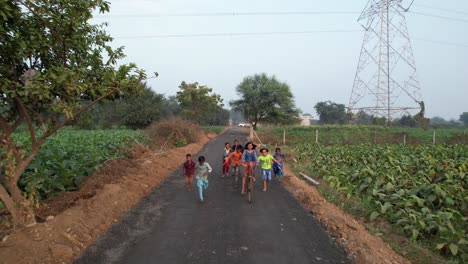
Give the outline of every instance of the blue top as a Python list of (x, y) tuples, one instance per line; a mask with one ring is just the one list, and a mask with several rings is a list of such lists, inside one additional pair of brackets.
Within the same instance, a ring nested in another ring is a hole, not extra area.
[(255, 150), (251, 150), (253, 151), (249, 153), (248, 150), (244, 150), (242, 157), (242, 162), (258, 162), (257, 155)]
[(273, 158), (280, 162), (281, 165), (285, 164), (284, 163), (285, 156), (284, 153), (280, 153), (279, 155), (275, 153), (273, 154)]

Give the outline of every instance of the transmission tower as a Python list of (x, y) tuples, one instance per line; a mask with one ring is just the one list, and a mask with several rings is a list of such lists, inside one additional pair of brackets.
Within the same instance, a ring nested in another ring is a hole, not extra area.
[(362, 23), (368, 21), (361, 25), (365, 28), (365, 32), (352, 91), (348, 107), (349, 112), (365, 113), (377, 117), (385, 117), (388, 122), (393, 119), (404, 114), (414, 114), (418, 112), (424, 116), (424, 108), (419, 81), (417, 77), (415, 61), (406, 22), (405, 14), (409, 9), (414, 1), (396, 0), (370, 0), (357, 20)]

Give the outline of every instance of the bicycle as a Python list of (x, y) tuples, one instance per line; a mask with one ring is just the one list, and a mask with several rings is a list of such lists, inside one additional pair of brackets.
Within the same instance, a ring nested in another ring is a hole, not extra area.
[(244, 188), (244, 193), (247, 193), (247, 198), (249, 203), (251, 204), (253, 200), (253, 193), (255, 178), (254, 174), (253, 165), (249, 164), (248, 167), (248, 173)]

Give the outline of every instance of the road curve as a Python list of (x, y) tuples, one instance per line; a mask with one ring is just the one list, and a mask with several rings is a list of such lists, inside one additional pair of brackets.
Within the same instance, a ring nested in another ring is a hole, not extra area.
[(191, 193), (184, 189), (184, 180), (180, 169), (173, 172), (163, 184), (140, 202), (80, 257), (74, 262), (78, 264), (102, 263), (268, 263), (350, 263), (346, 256), (308, 212), (275, 179), (271, 182), (266, 193), (261, 192), (261, 181), (258, 175), (253, 205), (248, 204), (245, 198), (240, 196), (240, 190), (233, 187), (233, 177), (221, 178), (221, 152), (225, 142), (232, 142), (235, 138), (243, 142), (247, 135), (246, 130), (239, 128), (232, 128), (210, 141), (194, 158), (204, 155), (213, 168), (213, 172), (210, 176), (204, 204), (198, 204), (195, 185)]

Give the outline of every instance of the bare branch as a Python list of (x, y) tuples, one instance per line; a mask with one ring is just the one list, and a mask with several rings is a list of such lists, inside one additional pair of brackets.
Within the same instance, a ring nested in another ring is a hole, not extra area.
[(21, 116), (25, 119), (30, 133), (31, 141), (32, 145), (35, 145), (36, 143), (36, 136), (34, 127), (30, 116), (26, 110), (26, 109), (23, 103), (19, 97), (17, 95), (15, 98), (20, 115)]
[[(78, 117), (85, 111), (97, 103), (108, 97), (114, 93), (117, 92), (117, 89), (114, 89), (89, 103), (82, 108), (73, 115), (74, 118)], [(45, 140), (45, 139), (54, 133), (59, 129), (69, 124), (71, 120), (70, 118), (66, 118), (65, 120), (57, 125), (53, 128), (48, 131), (41, 137), (39, 141), (39, 145), (43, 145), (42, 144)]]
[(7, 121), (4, 116), (0, 114), (0, 129), (5, 135), (9, 136), (12, 132), (11, 127), (9, 126)]

